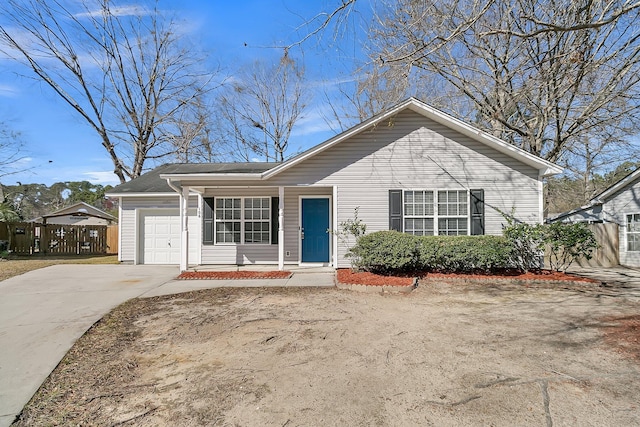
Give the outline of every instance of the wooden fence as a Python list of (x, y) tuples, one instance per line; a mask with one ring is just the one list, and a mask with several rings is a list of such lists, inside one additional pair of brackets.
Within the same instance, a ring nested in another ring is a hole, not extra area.
[(23, 255), (39, 254), (44, 255), (86, 255), (109, 254), (117, 253), (118, 243), (118, 235), (117, 226), (44, 224), (20, 222), (21, 223), (4, 223), (0, 227), (5, 229), (8, 242), (8, 248), (13, 253)]
[(619, 265), (619, 225), (612, 223), (598, 223), (594, 224), (588, 224), (588, 227), (594, 234), (599, 247), (592, 255), (591, 260), (581, 259), (578, 260), (578, 264), (585, 267), (594, 267), (598, 266), (605, 267), (610, 267)]
[(111, 225), (107, 227), (107, 233), (106, 240), (107, 244), (106, 253), (109, 254), (118, 254), (119, 234), (119, 225)]
[[(594, 234), (599, 247), (592, 253), (592, 258), (588, 260), (585, 258), (580, 258), (574, 263), (583, 267), (611, 267), (619, 265), (619, 228), (617, 224), (611, 223), (596, 223), (586, 225)], [(545, 266), (550, 266), (548, 249), (545, 254)]]

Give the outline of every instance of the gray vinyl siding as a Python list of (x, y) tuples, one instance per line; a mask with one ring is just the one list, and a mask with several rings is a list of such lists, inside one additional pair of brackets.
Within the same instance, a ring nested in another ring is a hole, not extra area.
[[(312, 186), (337, 186), (338, 219), (337, 223), (353, 217), (354, 209), (359, 206), (359, 218), (366, 223), (368, 231), (387, 230), (389, 225), (388, 210), (388, 189), (466, 189), (485, 189), (485, 229), (487, 234), (500, 235), (505, 221), (501, 211), (508, 214), (513, 212), (516, 219), (532, 223), (540, 221), (538, 174), (537, 170), (485, 145), (411, 111), (406, 110), (390, 120), (386, 121), (300, 163), (269, 180), (271, 185), (287, 185), (302, 184)], [(344, 267), (344, 247), (339, 247), (339, 265)]]
[(602, 205), (594, 205), (584, 209), (576, 210), (575, 212), (563, 215), (562, 217), (553, 220), (550, 222), (562, 222), (566, 223), (587, 222), (587, 223), (600, 222), (602, 221)]
[(640, 213), (640, 180), (627, 186), (615, 194), (603, 204), (603, 217), (606, 222), (611, 222), (619, 224), (619, 257), (621, 265), (636, 267), (640, 267), (640, 252), (627, 252), (626, 225), (626, 214)]
[[(164, 209), (168, 208), (179, 209), (179, 198), (177, 194), (175, 195), (169, 195), (165, 197), (123, 197), (121, 205), (121, 217), (119, 220), (120, 234), (120, 260), (123, 262), (133, 262), (135, 258), (136, 242), (136, 232), (137, 228), (136, 221), (136, 209), (155, 208)], [(189, 208), (197, 208), (197, 197), (191, 196), (189, 202)]]
[[(278, 187), (285, 187), (284, 248), (290, 255), (285, 257), (285, 263), (297, 264), (299, 260), (299, 196), (304, 195), (332, 195), (335, 186), (337, 198), (331, 202), (338, 207), (332, 226), (353, 217), (355, 207), (359, 207), (359, 217), (367, 226), (368, 232), (389, 229), (389, 189), (458, 190), (483, 189), (485, 198), (485, 233), (499, 235), (505, 222), (503, 215), (513, 212), (516, 219), (532, 223), (541, 221), (538, 170), (490, 147), (412, 111), (405, 110), (395, 116), (297, 164), (267, 180), (219, 181), (212, 187), (210, 181), (184, 180), (183, 185), (204, 188), (204, 197), (235, 196), (241, 197), (260, 196), (278, 196)], [(202, 264), (221, 264), (278, 263), (278, 245), (202, 245)], [(121, 222), (123, 232), (122, 247), (123, 259), (133, 259), (133, 238), (128, 238), (131, 209), (141, 203), (150, 204), (161, 204), (149, 199), (123, 197), (123, 210)], [(342, 267), (350, 265), (345, 258), (346, 245), (338, 245), (338, 266)], [(177, 196), (170, 200), (177, 205)]]
[[(211, 265), (222, 264), (275, 264), (278, 260), (278, 245), (256, 244), (215, 244), (213, 245), (202, 245), (202, 263)], [(297, 264), (299, 260), (299, 196), (304, 195), (332, 195), (332, 188), (298, 188), (290, 187), (285, 189), (285, 210), (284, 223), (285, 227), (284, 247), (285, 255), (284, 262), (288, 264)], [(205, 191), (204, 197), (257, 197), (264, 196), (275, 197), (279, 195), (277, 187), (256, 187), (252, 188), (241, 188), (209, 189)], [(273, 234), (279, 230), (271, 230)], [(290, 256), (285, 256), (288, 250)]]

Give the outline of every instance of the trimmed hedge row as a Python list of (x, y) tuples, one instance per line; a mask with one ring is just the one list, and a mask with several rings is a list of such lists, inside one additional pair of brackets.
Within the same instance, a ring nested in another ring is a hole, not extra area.
[(379, 274), (400, 273), (419, 270), (424, 271), (453, 272), (469, 272), (488, 271), (513, 267), (512, 245), (506, 238), (499, 236), (415, 236), (395, 231), (379, 231), (361, 237), (348, 254), (354, 267)]

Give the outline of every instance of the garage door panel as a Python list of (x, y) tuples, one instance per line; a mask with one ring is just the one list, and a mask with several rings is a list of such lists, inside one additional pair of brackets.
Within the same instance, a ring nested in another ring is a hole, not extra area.
[[(143, 233), (139, 241), (143, 243), (140, 249), (141, 263), (146, 264), (180, 264), (181, 226), (179, 214), (176, 209), (175, 211), (164, 211), (161, 213), (151, 212), (141, 213), (140, 218), (140, 228)], [(189, 223), (189, 260), (191, 264), (196, 263), (198, 254), (198, 249), (200, 242), (200, 232), (199, 219), (195, 214), (195, 209), (190, 209), (188, 221)]]

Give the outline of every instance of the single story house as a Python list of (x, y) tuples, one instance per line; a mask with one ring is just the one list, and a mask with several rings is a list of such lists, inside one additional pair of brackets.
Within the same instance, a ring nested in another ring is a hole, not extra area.
[(619, 260), (621, 265), (640, 267), (640, 167), (596, 196), (585, 206), (554, 216), (546, 221), (551, 222), (566, 222), (613, 223), (618, 225)]
[(333, 230), (339, 230), (340, 224), (353, 217), (356, 207), (369, 232), (392, 229), (419, 235), (501, 234), (507, 213), (520, 221), (539, 223), (543, 221), (543, 177), (562, 172), (561, 168), (440, 111), (411, 98), (282, 163), (169, 164), (161, 166), (110, 191), (107, 196), (119, 198), (119, 257), (121, 261), (142, 264), (179, 264), (182, 271), (190, 265), (250, 264), (304, 265), (349, 266), (346, 250)]
[(29, 222), (52, 224), (85, 226), (90, 225), (103, 225), (107, 226), (117, 223), (117, 218), (112, 215), (84, 202), (79, 202), (56, 211), (31, 220)]

